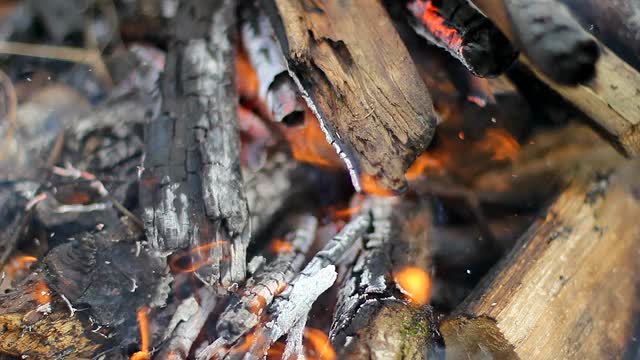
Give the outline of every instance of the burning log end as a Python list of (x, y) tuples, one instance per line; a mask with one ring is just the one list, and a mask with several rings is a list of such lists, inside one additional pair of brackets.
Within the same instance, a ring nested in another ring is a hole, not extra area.
[(521, 46), (528, 57), (543, 73), (559, 83), (570, 85), (586, 82), (595, 77), (596, 65), (600, 55), (599, 47), (597, 43), (579, 24), (573, 17), (566, 6), (554, 0), (539, 0), (535, 1), (507, 0), (504, 4), (511, 23), (515, 41)]
[(507, 70), (517, 58), (518, 54), (504, 34), (489, 20), (465, 0), (444, 1), (438, 0), (415, 0), (407, 4), (407, 8), (411, 14), (411, 24), (416, 33), (436, 45), (443, 48), (467, 67), (470, 72), (477, 76), (484, 77), (495, 77)]
[[(277, 0), (266, 3), (273, 27), (301, 93), (320, 121), (327, 137), (337, 150), (349, 170), (356, 189), (361, 189), (359, 175), (364, 174), (374, 177), (382, 187), (399, 193), (406, 188), (405, 171), (417, 156), (422, 153), (431, 140), (437, 122), (430, 96), (385, 10), (379, 3), (360, 0), (351, 2), (328, 2), (313, 8), (307, 8), (299, 1)], [(376, 26), (370, 26), (373, 18)]]

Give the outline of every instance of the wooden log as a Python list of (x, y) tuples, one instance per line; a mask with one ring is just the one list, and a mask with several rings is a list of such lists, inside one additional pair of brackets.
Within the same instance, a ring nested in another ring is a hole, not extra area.
[(235, 95), (233, 34), (236, 4), (233, 0), (208, 1), (185, 0), (180, 2), (175, 20), (174, 37), (169, 50), (163, 81), (162, 113), (149, 124), (146, 137), (145, 160), (140, 189), (148, 240), (153, 249), (165, 254), (177, 250), (219, 241), (220, 246), (210, 247), (210, 253), (203, 255), (212, 263), (199, 271), (209, 281), (227, 286), (245, 277), (246, 250), (250, 235), (249, 217), (240, 168), (239, 141), (236, 117), (237, 100)]
[[(369, 203), (372, 211), (373, 231), (365, 236), (363, 249), (347, 275), (341, 287), (330, 333), (330, 338), (340, 358), (359, 359), (425, 359), (439, 352), (441, 340), (435, 328), (435, 317), (430, 307), (424, 306), (429, 300), (431, 282), (428, 277), (432, 270), (432, 263), (428, 228), (431, 224), (431, 215), (428, 202), (389, 198), (370, 198), (364, 201)], [(418, 291), (408, 295), (411, 300), (407, 301), (400, 285), (395, 282), (394, 275), (409, 268), (426, 275), (426, 281)]]
[(269, 0), (264, 3), (289, 65), (305, 99), (320, 121), (330, 143), (334, 145), (349, 169), (356, 189), (360, 190), (359, 174), (365, 174), (375, 177), (383, 187), (393, 191), (403, 191), (406, 186), (404, 172), (417, 156), (422, 153), (432, 138), (436, 120), (429, 94), (385, 10), (378, 1), (357, 0), (348, 2), (338, 1), (323, 2), (292, 0)]
[[(601, 54), (600, 58), (596, 65), (596, 77), (588, 83), (575, 86), (567, 86), (555, 81), (538, 70), (532, 60), (525, 57), (521, 58), (522, 62), (534, 71), (538, 77), (567, 100), (594, 120), (606, 133), (611, 139), (613, 144), (626, 155), (633, 156), (640, 155), (640, 90), (640, 73), (623, 61), (604, 46), (598, 43)], [(473, 0), (474, 4), (499, 27), (510, 40), (515, 41), (515, 36), (508, 15), (500, 2), (489, 0)]]
[(509, 68), (516, 59), (518, 54), (509, 41), (497, 28), (466, 0), (443, 1), (423, 0), (412, 0), (406, 5), (411, 15), (410, 21), (416, 33), (438, 46), (443, 48), (462, 63), (474, 75), (484, 77), (493, 77), (499, 75)]
[(578, 175), (556, 200), (545, 215), (521, 238), (512, 251), (440, 327), (445, 342), (447, 358), (456, 359), (481, 358), (516, 359), (586, 359), (612, 357), (621, 358), (630, 344), (637, 324), (637, 307), (640, 284), (637, 275), (640, 270), (637, 253), (640, 243), (640, 230), (636, 225), (640, 210), (640, 188), (637, 181), (640, 165), (637, 161), (623, 163), (614, 173), (604, 173), (587, 170)]

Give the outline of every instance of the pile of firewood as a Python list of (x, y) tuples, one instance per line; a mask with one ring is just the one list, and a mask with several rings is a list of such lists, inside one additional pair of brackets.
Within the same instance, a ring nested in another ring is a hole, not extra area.
[[(633, 1), (515, 0), (388, 0), (273, 0), (240, 2), (231, 0), (50, 0), (46, 4), (27, 0), (0, 5), (0, 290), (0, 358), (71, 359), (424, 359), (635, 358), (639, 356), (640, 250), (640, 162), (629, 158), (640, 154), (640, 40), (640, 6)], [(603, 21), (609, 14), (621, 21)]]

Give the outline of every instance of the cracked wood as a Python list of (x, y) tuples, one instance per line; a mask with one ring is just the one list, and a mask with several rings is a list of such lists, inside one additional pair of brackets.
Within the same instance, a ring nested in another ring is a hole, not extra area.
[(265, 0), (264, 5), (271, 16), (275, 31), (288, 61), (289, 69), (297, 80), (303, 95), (320, 120), (327, 137), (336, 148), (349, 169), (356, 189), (360, 188), (359, 175), (364, 174), (375, 177), (383, 187), (401, 192), (406, 186), (404, 172), (417, 156), (423, 152), (431, 140), (436, 121), (430, 96), (397, 32), (379, 1), (355, 0), (351, 1)]

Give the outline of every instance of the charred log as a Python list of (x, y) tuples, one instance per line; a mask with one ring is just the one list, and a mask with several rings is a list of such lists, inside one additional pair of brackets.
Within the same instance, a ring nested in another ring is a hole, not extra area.
[(163, 82), (162, 113), (150, 123), (147, 132), (146, 155), (141, 184), (141, 198), (144, 209), (144, 220), (150, 245), (159, 252), (165, 254), (179, 249), (193, 247), (214, 241), (223, 241), (220, 246), (212, 247), (207, 257), (213, 264), (200, 270), (209, 282), (227, 285), (244, 278), (246, 250), (250, 235), (249, 217), (240, 169), (239, 140), (236, 118), (236, 102), (233, 71), (234, 57), (233, 37), (235, 2), (230, 0), (207, 2), (186, 0), (180, 2), (175, 21), (175, 36), (169, 51)]

